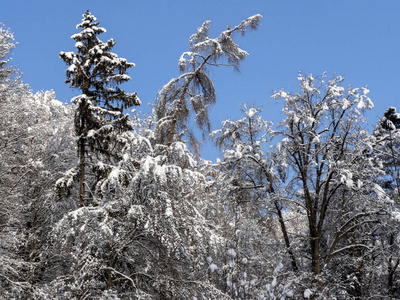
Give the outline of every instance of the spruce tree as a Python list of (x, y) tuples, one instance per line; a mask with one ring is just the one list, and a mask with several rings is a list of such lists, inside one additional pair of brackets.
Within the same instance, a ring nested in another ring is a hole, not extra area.
[(87, 10), (83, 16), (82, 22), (75, 27), (82, 32), (70, 36), (76, 43), (77, 52), (60, 52), (60, 57), (69, 66), (66, 71), (66, 82), (72, 88), (81, 89), (81, 94), (71, 100), (77, 105), (75, 113), (75, 130), (78, 138), (77, 140), (79, 160), (79, 205), (84, 207), (86, 195), (87, 158), (97, 154), (110, 159), (114, 154), (110, 145), (112, 138), (116, 134), (132, 129), (128, 114), (123, 114), (123, 110), (136, 105), (141, 105), (136, 93), (127, 93), (120, 89), (119, 85), (132, 79), (127, 74), (127, 69), (133, 67), (134, 63), (130, 63), (124, 58), (120, 58), (111, 51), (115, 43), (113, 38), (104, 43), (97, 36), (107, 31), (101, 27), (94, 16)]

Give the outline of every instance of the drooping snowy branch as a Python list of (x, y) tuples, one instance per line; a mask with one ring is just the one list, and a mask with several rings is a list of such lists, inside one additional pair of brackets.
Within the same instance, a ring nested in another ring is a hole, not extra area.
[[(204, 135), (210, 132), (210, 123), (208, 111), (215, 102), (216, 98), (215, 90), (213, 82), (207, 72), (207, 67), (212, 66), (220, 66), (228, 64), (238, 70), (240, 62), (249, 54), (245, 51), (241, 50), (237, 44), (233, 41), (232, 35), (236, 32), (241, 32), (243, 36), (247, 29), (256, 29), (260, 23), (262, 15), (255, 15), (243, 21), (238, 25), (232, 29), (221, 32), (220, 36), (213, 38), (209, 38), (209, 30), (211, 25), (211, 21), (207, 21), (190, 37), (189, 42), (191, 51), (184, 52), (179, 59), (179, 67), (183, 75), (173, 79), (160, 90), (157, 95), (157, 105), (155, 110), (158, 121), (164, 124), (157, 126), (158, 135), (161, 143), (169, 145), (180, 136), (183, 134), (188, 136), (190, 144), (197, 154), (199, 147), (199, 142), (188, 128), (187, 124), (191, 115), (195, 115), (194, 122)], [(168, 126), (165, 126), (165, 118), (168, 118), (169, 122)]]

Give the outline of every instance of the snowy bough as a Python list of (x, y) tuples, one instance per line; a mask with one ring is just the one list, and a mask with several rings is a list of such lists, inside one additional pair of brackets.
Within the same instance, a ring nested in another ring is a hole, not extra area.
[(205, 168), (199, 165), (183, 143), (177, 142), (168, 147), (155, 144), (147, 138), (136, 133), (126, 133), (121, 136), (128, 140), (122, 152), (123, 159), (108, 172), (108, 176), (96, 183), (100, 205), (93, 207), (82, 207), (65, 214), (52, 231), (52, 240), (56, 261), (62, 260), (66, 263), (60, 266), (61, 271), (47, 287), (57, 289), (59, 294), (72, 297), (82, 297), (86, 295), (93, 297), (106, 298), (107, 294), (117, 299), (120, 294), (122, 299), (135, 298), (157, 299), (159, 297), (182, 299), (195, 295), (206, 294), (215, 289), (210, 283), (204, 282), (204, 277), (207, 273), (201, 266), (208, 254), (211, 236), (215, 235), (205, 217), (209, 199), (207, 191), (212, 184), (207, 177)]
[(248, 53), (240, 48), (233, 40), (235, 33), (240, 32), (243, 36), (248, 29), (256, 30), (261, 21), (262, 16), (258, 14), (248, 18), (233, 28), (221, 32), (220, 36), (215, 38), (209, 38), (209, 30), (211, 25), (211, 21), (206, 21), (190, 38), (190, 51), (183, 53), (179, 60), (179, 68), (183, 74), (178, 77), (174, 78), (168, 83), (158, 92), (155, 110), (158, 122), (156, 128), (156, 132), (160, 142), (166, 145), (170, 145), (175, 141), (180, 140), (182, 136), (187, 136), (191, 147), (197, 155), (199, 152), (199, 143), (193, 133), (188, 126), (190, 116), (195, 115), (194, 124), (202, 131), (204, 135), (210, 133), (210, 122), (208, 114), (208, 109), (216, 102), (216, 97), (214, 85), (207, 72), (209, 67), (218, 66), (230, 66), (238, 70), (241, 61), (247, 57)]

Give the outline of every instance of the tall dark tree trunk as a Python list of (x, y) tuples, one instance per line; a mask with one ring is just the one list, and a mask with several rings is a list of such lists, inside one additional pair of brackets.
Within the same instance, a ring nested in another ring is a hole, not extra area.
[(79, 168), (79, 206), (82, 207), (85, 205), (85, 166), (86, 162), (85, 161), (85, 144), (84, 140), (80, 137), (79, 144), (80, 157)]
[[(390, 295), (394, 296), (396, 288), (395, 285), (395, 276), (396, 270), (400, 264), (400, 260), (397, 256), (397, 259), (393, 259), (391, 255), (388, 260), (388, 275), (387, 284), (388, 290)], [(394, 244), (395, 238), (393, 232), (390, 236), (389, 241), (389, 246), (392, 248)]]
[(299, 270), (298, 269), (294, 254), (292, 250), (288, 234), (287, 230), (283, 217), (281, 210), (276, 200), (274, 203), (274, 205), (278, 215), (278, 219), (280, 224), (281, 229), (284, 239), (286, 247), (287, 250), (291, 260), (291, 264), (294, 272), (296, 272)]
[(317, 233), (317, 229), (311, 229), (310, 236), (310, 243), (311, 253), (312, 263), (311, 267), (313, 275), (319, 275), (321, 272), (321, 261), (319, 243), (320, 239)]

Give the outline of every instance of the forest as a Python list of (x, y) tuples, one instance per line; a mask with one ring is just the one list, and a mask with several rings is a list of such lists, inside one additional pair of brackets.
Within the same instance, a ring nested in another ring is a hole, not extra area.
[[(60, 52), (59, 57), (66, 63), (65, 83), (80, 94), (67, 103), (58, 101), (54, 91), (32, 92), (11, 60), (12, 50), (17, 46), (11, 29), (2, 23), (0, 31), (0, 299), (292, 299), (400, 299), (400, 158), (400, 116), (395, 107), (388, 107), (376, 124), (370, 124), (363, 114), (374, 107), (366, 87), (352, 87), (342, 76), (326, 74), (315, 75), (298, 73), (298, 91), (279, 90), (271, 96), (281, 106), (282, 120), (276, 124), (263, 119), (262, 108), (254, 104), (243, 104), (241, 118), (225, 121), (212, 132), (209, 111), (217, 100), (211, 70), (217, 67), (237, 69), (248, 54), (236, 43), (250, 30), (257, 30), (263, 16), (255, 15), (227, 28), (214, 38), (210, 36), (210, 21), (205, 21), (189, 39), (189, 45), (177, 62), (181, 73), (159, 89), (150, 115), (140, 113), (140, 92), (124, 92), (121, 85), (131, 79), (127, 71), (135, 65), (112, 52), (116, 40), (100, 41), (100, 35), (106, 31), (90, 12), (86, 11), (72, 38), (76, 52)], [(201, 142), (209, 138), (223, 154), (213, 162), (201, 159)]]

